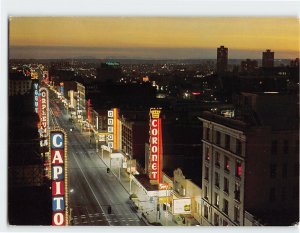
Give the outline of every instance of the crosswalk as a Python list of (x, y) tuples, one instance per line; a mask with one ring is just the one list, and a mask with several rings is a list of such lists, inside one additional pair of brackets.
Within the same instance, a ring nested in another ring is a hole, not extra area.
[(133, 226), (140, 225), (140, 220), (137, 216), (133, 218), (131, 214), (118, 214), (110, 213), (112, 214), (101, 213), (97, 212), (99, 213), (87, 213), (75, 214), (74, 212), (73, 219), (73, 225), (78, 225), (76, 226), (85, 225), (97, 225), (108, 226), (106, 225), (115, 226)]

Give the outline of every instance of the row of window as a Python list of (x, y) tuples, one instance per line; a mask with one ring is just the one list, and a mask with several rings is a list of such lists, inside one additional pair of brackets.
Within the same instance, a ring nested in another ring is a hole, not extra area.
[[(226, 150), (231, 151), (231, 141), (234, 139), (230, 137), (230, 135), (225, 134), (225, 140), (224, 145), (221, 145), (221, 132), (217, 131), (215, 131), (215, 138), (214, 143), (219, 146), (224, 147)], [(240, 140), (238, 139), (236, 139), (232, 142), (235, 142), (235, 150), (234, 152), (239, 155), (241, 155), (242, 151), (242, 144)], [(210, 129), (208, 128), (206, 128), (205, 139), (208, 141), (210, 141)]]
[[(287, 199), (287, 192), (290, 193), (290, 191), (285, 187), (281, 187), (281, 190), (274, 188), (276, 187), (271, 187), (269, 194), (269, 201), (272, 202), (279, 200), (283, 202), (285, 202)], [(297, 186), (294, 186), (292, 192), (292, 199), (298, 199), (299, 195), (299, 190)]]
[[(242, 162), (240, 160), (236, 160), (235, 163), (235, 175), (237, 178), (241, 178), (242, 174)], [(230, 159), (226, 156), (224, 156), (224, 166), (223, 168), (226, 173), (230, 173), (231, 168), (230, 167)], [(204, 170), (204, 177), (208, 182), (209, 180), (209, 168), (206, 164)], [(216, 157), (215, 166), (218, 168), (220, 168), (220, 154), (218, 153), (216, 153)]]
[[(238, 225), (240, 221), (240, 207), (236, 205), (234, 207), (234, 223), (235, 221)], [(213, 216), (213, 225), (218, 226), (220, 225), (220, 217), (218, 213), (214, 213)], [(228, 202), (224, 197), (223, 202), (223, 207), (222, 211), (227, 215), (228, 215)], [(208, 215), (209, 209), (208, 211), (208, 206), (204, 205), (204, 219), (205, 217), (208, 221)], [(222, 225), (227, 227), (228, 223), (224, 218), (222, 221)]]
[[(273, 140), (271, 143), (271, 154), (274, 156), (278, 154), (279, 150), (278, 151), (279, 144), (277, 140)], [(289, 154), (290, 152), (290, 147), (289, 143), (290, 144), (288, 140), (284, 140), (283, 143), (282, 152), (285, 154)], [(297, 153), (299, 152), (299, 140), (297, 140), (294, 146), (294, 152)]]
[[(270, 178), (274, 179), (277, 178), (277, 173), (278, 169), (276, 168), (278, 168), (277, 164), (271, 164), (270, 167)], [(282, 178), (287, 178), (288, 174), (288, 168), (287, 164), (282, 164), (281, 172), (282, 176)], [(294, 176), (295, 177), (299, 176), (299, 166), (296, 162), (296, 164), (294, 164), (293, 174)]]

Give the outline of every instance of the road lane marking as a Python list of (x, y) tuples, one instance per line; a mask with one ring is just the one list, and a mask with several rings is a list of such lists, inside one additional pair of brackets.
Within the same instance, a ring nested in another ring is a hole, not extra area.
[[(87, 179), (80, 165), (79, 164), (77, 159), (76, 156), (75, 157), (73, 152), (73, 156), (80, 170), (83, 175), (83, 176), (87, 183), (89, 187), (92, 192), (92, 193), (94, 196), (94, 197), (96, 200), (100, 208), (103, 212), (104, 214), (104, 210), (100, 204), (91, 186), (90, 185), (90, 184)], [(105, 214), (104, 216), (107, 221), (109, 220), (107, 218)]]

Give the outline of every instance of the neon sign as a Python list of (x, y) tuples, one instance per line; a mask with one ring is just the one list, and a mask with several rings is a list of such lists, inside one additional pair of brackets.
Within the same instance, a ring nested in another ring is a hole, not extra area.
[(152, 108), (150, 110), (150, 143), (149, 141), (150, 147), (150, 155), (149, 174), (150, 180), (155, 181), (158, 183), (162, 182), (161, 181), (162, 165), (162, 137), (161, 120), (160, 116), (161, 110), (162, 109)]
[(38, 82), (34, 82), (33, 84), (34, 92), (34, 109), (36, 113), (38, 113), (39, 99), (39, 84)]
[(113, 108), (113, 109), (108, 111), (108, 133), (107, 137), (108, 143), (108, 147), (113, 149), (116, 150), (118, 149), (118, 110), (117, 108)]
[(68, 184), (67, 164), (66, 147), (66, 134), (62, 131), (53, 131), (50, 133), (51, 155), (51, 168), (52, 190), (52, 226), (59, 226), (68, 225)]

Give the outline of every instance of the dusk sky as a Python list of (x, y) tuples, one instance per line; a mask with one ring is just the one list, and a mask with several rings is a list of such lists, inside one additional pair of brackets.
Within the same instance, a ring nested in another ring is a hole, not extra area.
[(269, 49), (275, 52), (275, 58), (294, 58), (299, 57), (299, 19), (278, 17), (270, 18), (239, 17), (110, 17), (11, 17), (9, 24), (9, 58), (74, 58), (81, 57), (104, 58), (178, 59), (188, 58), (195, 59), (203, 58), (216, 59), (216, 48), (223, 45), (229, 49), (229, 59), (240, 59), (253, 58), (260, 59), (264, 50)]

